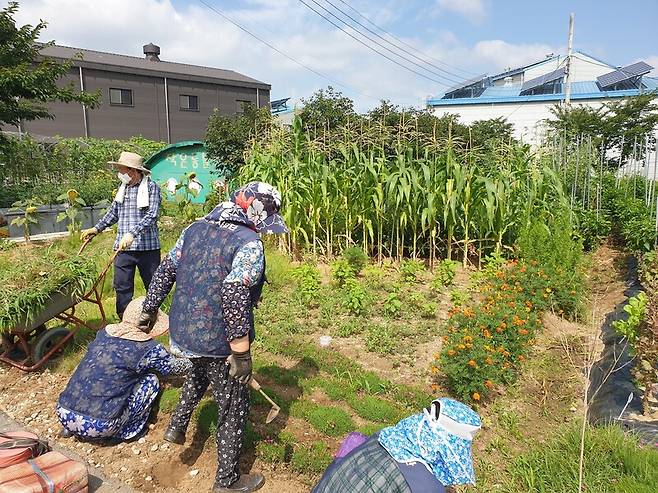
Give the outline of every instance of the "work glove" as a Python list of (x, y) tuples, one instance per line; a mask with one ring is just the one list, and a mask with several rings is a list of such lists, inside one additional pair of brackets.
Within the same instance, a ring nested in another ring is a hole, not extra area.
[(229, 371), (229, 375), (235, 378), (240, 383), (244, 385), (248, 385), (252, 377), (252, 362), (250, 352), (249, 350), (242, 352), (237, 352), (233, 351), (231, 356), (227, 357), (227, 363), (230, 367)]
[(81, 241), (85, 241), (92, 238), (98, 234), (98, 230), (94, 227), (91, 228), (82, 230), (81, 235)]
[(132, 244), (134, 241), (134, 236), (130, 233), (125, 233), (119, 242), (119, 247), (118, 245), (119, 250), (125, 250), (129, 248)]
[(150, 332), (154, 325), (156, 321), (157, 317), (157, 312), (152, 314), (144, 311), (142, 311), (139, 318), (138, 323), (138, 328), (146, 333)]

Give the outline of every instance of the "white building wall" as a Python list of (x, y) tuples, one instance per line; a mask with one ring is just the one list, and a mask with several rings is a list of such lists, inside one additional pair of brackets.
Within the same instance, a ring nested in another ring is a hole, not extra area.
[[(542, 136), (543, 128), (542, 120), (554, 118), (550, 110), (556, 102), (519, 102), (517, 103), (503, 103), (444, 106), (433, 107), (433, 111), (436, 116), (440, 117), (446, 114), (459, 115), (459, 122), (466, 124), (471, 124), (476, 121), (497, 118), (504, 118), (514, 126), (514, 137), (530, 144), (539, 144)], [(611, 98), (597, 100), (579, 101), (573, 101), (571, 106), (578, 106), (585, 105), (596, 109), (611, 100)]]

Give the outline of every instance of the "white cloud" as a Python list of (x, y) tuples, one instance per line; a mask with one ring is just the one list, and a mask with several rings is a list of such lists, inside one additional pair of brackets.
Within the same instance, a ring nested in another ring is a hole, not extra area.
[(542, 60), (548, 54), (561, 52), (560, 48), (551, 46), (546, 44), (513, 44), (500, 40), (487, 40), (476, 43), (472, 50), (472, 54), (480, 64), (489, 68), (497, 70), (508, 68), (514, 68), (522, 66)]
[(487, 9), (483, 0), (436, 0), (439, 11), (449, 11), (457, 13), (465, 17), (473, 22), (481, 22), (487, 17)]
[[(87, 0), (22, 0), (17, 17), (18, 24), (35, 23), (41, 18), (49, 22), (42, 39), (77, 47), (140, 56), (144, 44), (152, 42), (161, 46), (161, 58), (165, 60), (231, 69), (262, 81), (272, 84), (272, 98), (291, 97), (295, 98), (308, 97), (315, 91), (330, 84), (355, 100), (359, 110), (365, 110), (375, 105), (379, 99), (389, 99), (396, 104), (422, 106), (426, 95), (442, 93), (446, 86), (486, 71), (490, 72), (543, 59), (544, 55), (557, 49), (546, 45), (514, 45), (501, 40), (482, 41), (472, 46), (465, 45), (452, 31), (440, 31), (431, 36), (403, 37), (404, 41), (453, 67), (434, 61), (436, 66), (451, 72), (432, 77), (442, 81), (444, 85), (431, 82), (398, 67), (359, 44), (323, 21), (295, 0), (253, 0), (241, 3), (239, 9), (229, 11), (218, 2), (209, 2), (284, 52), (308, 66), (350, 86), (351, 90), (317, 76), (271, 50), (199, 3), (182, 6), (167, 0), (114, 0), (110, 2), (91, 2)], [(389, 0), (380, 12), (381, 16), (391, 18), (395, 15), (383, 12), (389, 7), (394, 11), (395, 0)]]

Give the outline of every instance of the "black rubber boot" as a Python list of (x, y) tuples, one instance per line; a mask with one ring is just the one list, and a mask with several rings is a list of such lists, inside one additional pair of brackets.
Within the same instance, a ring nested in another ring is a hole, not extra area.
[(212, 490), (213, 493), (251, 493), (261, 488), (265, 483), (265, 479), (263, 475), (259, 473), (253, 473), (249, 474), (242, 474), (236, 482), (227, 487), (223, 487), (215, 484)]
[(169, 427), (164, 434), (163, 439), (168, 442), (180, 445), (184, 444), (186, 439), (184, 432), (171, 427)]

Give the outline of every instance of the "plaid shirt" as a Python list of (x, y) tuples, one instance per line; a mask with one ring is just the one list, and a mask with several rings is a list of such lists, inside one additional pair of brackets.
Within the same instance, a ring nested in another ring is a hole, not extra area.
[(160, 189), (154, 181), (149, 179), (148, 189), (149, 193), (149, 207), (140, 209), (137, 206), (137, 196), (139, 184), (126, 187), (123, 204), (113, 201), (108, 211), (95, 227), (99, 232), (118, 222), (118, 229), (114, 249), (118, 249), (119, 240), (127, 233), (131, 233), (135, 239), (128, 251), (144, 251), (160, 249), (160, 243), (157, 224), (157, 219), (161, 201)]

